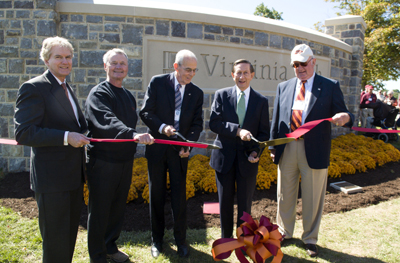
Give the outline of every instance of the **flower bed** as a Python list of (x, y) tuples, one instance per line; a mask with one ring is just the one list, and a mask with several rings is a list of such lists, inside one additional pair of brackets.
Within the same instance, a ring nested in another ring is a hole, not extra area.
[[(375, 169), (376, 165), (381, 166), (386, 163), (391, 162), (395, 162), (400, 160), (400, 151), (393, 146), (382, 141), (350, 133), (346, 135), (340, 136), (332, 140), (332, 148), (330, 158), (330, 165), (328, 169), (328, 177), (335, 178), (340, 177), (344, 174), (353, 174), (357, 172), (364, 172), (368, 169)], [(217, 190), (215, 179), (215, 171), (209, 166), (209, 157), (202, 155), (196, 155), (190, 158), (188, 166), (186, 194), (187, 200), (195, 195), (207, 192), (216, 194)], [(147, 168), (147, 160), (143, 157), (134, 160), (132, 175), (132, 181), (127, 200), (129, 202), (137, 198), (141, 194), (145, 202), (149, 202), (149, 194)], [(272, 161), (269, 150), (266, 148), (260, 158), (259, 170), (257, 176), (257, 190), (269, 189), (272, 183), (276, 184), (277, 180), (277, 167)], [(88, 197), (88, 189), (85, 183), (84, 192), (85, 202), (87, 205)], [(169, 188), (169, 178), (167, 178), (167, 188)]]

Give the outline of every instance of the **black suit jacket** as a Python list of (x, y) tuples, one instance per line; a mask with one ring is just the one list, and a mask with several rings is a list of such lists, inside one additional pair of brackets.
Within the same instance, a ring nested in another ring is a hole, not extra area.
[[(310, 121), (333, 117), (336, 113), (345, 112), (349, 114), (351, 120), (345, 125), (351, 128), (354, 120), (354, 115), (349, 112), (345, 104), (342, 92), (339, 85), (338, 81), (329, 79), (315, 74), (315, 76), (312, 88), (312, 93), (306, 115), (305, 123)], [(297, 78), (293, 78), (278, 85), (277, 89), (271, 126), (271, 139), (282, 138), (287, 136), (284, 134), (291, 133), (290, 126), (295, 89), (296, 89)], [(331, 122), (323, 122), (304, 135), (305, 148), (305, 152), (308, 164), (313, 169), (326, 169), (329, 165), (329, 161), (331, 145)], [(276, 150), (274, 163), (278, 164), (285, 147), (285, 145), (280, 145), (275, 147)]]
[[(212, 106), (209, 126), (211, 130), (217, 134), (214, 144), (223, 147), (219, 150), (213, 150), (211, 155), (210, 164), (212, 168), (221, 173), (227, 173), (231, 168), (238, 152), (238, 158), (241, 175), (249, 173), (257, 174), (258, 164), (249, 162), (245, 153), (249, 153), (253, 150), (260, 151), (257, 144), (253, 141), (247, 142), (242, 141), (236, 134), (239, 127), (239, 121), (236, 113), (237, 103), (236, 85), (216, 91), (214, 101)], [(250, 92), (248, 104), (245, 117), (242, 128), (251, 132), (254, 137), (261, 141), (266, 141), (269, 137), (269, 112), (268, 99), (264, 96), (254, 90), (250, 86)]]
[(22, 84), (18, 92), (14, 119), (15, 123), (15, 137), (18, 143), (32, 147), (31, 154), (31, 170), (30, 168), (31, 189), (36, 192), (40, 193), (44, 193), (75, 190), (80, 186), (84, 178), (84, 167), (85, 161), (84, 148), (75, 148), (69, 145), (64, 147), (64, 135), (65, 131), (84, 133), (87, 129), (87, 125), (76, 98), (67, 84), (68, 87), (77, 107), (80, 126), (77, 121), (69, 101), (63, 89), (51, 73), (47, 70), (43, 75), (34, 78)]
[[(174, 73), (169, 74), (157, 75), (152, 78), (149, 84), (144, 100), (142, 108), (139, 114), (141, 119), (149, 128), (149, 132), (154, 138), (159, 139), (172, 140), (168, 136), (159, 133), (158, 128), (164, 123), (168, 125), (174, 125), (175, 100), (174, 79)], [(203, 100), (203, 91), (191, 82), (185, 86), (185, 92), (183, 98), (181, 109), (181, 114), (179, 124), (179, 132), (187, 139), (193, 141), (197, 141), (203, 128), (202, 110)], [(161, 158), (167, 149), (168, 145), (154, 144), (152, 145), (146, 146), (146, 158)]]

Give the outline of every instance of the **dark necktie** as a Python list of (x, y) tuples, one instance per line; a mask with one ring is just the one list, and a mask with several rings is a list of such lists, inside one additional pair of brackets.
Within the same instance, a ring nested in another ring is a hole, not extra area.
[(239, 95), (239, 99), (237, 105), (237, 113), (239, 121), (239, 124), (241, 128), (243, 125), (244, 120), (246, 111), (245, 104), (245, 94), (242, 90)]
[(61, 84), (61, 85), (64, 90), (66, 96), (68, 100), (68, 101), (70, 104), (73, 110), (73, 108), (72, 104), (69, 98), (69, 95), (66, 84), (64, 83)]
[[(181, 88), (181, 84), (179, 84), (176, 86), (175, 93), (175, 114), (178, 110), (180, 112), (182, 102), (180, 88)], [(174, 120), (174, 126), (175, 130), (178, 131), (179, 129), (179, 121), (180, 120)], [(175, 116), (174, 117), (174, 118), (175, 119)]]
[[(302, 122), (302, 116), (303, 110), (293, 110), (292, 115), (291, 126), (291, 130), (292, 132), (296, 130), (297, 128), (301, 126)], [(305, 97), (305, 83), (308, 81), (302, 81), (302, 82), (299, 93), (298, 94), (295, 100), (296, 101), (303, 101), (304, 103)]]

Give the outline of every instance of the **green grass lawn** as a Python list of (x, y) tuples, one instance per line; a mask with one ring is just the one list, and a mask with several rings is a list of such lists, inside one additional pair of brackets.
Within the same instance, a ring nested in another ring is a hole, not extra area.
[[(310, 258), (303, 249), (303, 245), (300, 239), (301, 233), (301, 221), (297, 221), (294, 238), (288, 241), (282, 249), (284, 255), (283, 262), (330, 262), (351, 263), (364, 262), (368, 263), (389, 262), (393, 263), (400, 262), (400, 222), (399, 218), (400, 204), (400, 198), (365, 208), (356, 209), (345, 213), (329, 214), (324, 216), (321, 224), (319, 246), (320, 254), (318, 258)], [(219, 238), (220, 230), (215, 228), (200, 230), (188, 230), (187, 239), (191, 247), (191, 253), (189, 259), (180, 259), (176, 254), (176, 247), (174, 243), (172, 231), (166, 231), (164, 246), (164, 254), (155, 261), (150, 254), (150, 232), (123, 232), (118, 242), (121, 249), (129, 254), (132, 262), (214, 262), (211, 255), (211, 245), (213, 241)], [(41, 262), (41, 239), (38, 228), (37, 221), (23, 218), (11, 210), (0, 206), (0, 262)], [(87, 250), (86, 238), (87, 232), (84, 230), (79, 232), (74, 258), (73, 262), (89, 262)], [(239, 262), (234, 255), (221, 262)], [(265, 262), (270, 262), (271, 258)]]

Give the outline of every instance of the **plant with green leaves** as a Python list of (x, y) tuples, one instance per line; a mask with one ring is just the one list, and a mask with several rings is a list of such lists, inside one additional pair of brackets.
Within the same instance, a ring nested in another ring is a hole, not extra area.
[(258, 5), (255, 10), (254, 15), (259, 16), (260, 16), (277, 20), (283, 20), (282, 15), (284, 13), (280, 12), (279, 12), (273, 8), (270, 10), (266, 5), (265, 7), (264, 3), (262, 3)]
[(359, 15), (363, 17), (367, 25), (364, 42), (365, 47), (363, 59), (364, 69), (362, 81), (362, 86), (369, 84), (383, 89), (383, 81), (396, 80), (400, 79), (400, 0), (324, 0), (327, 2), (335, 2), (339, 3), (339, 8), (345, 11), (346, 14)]

